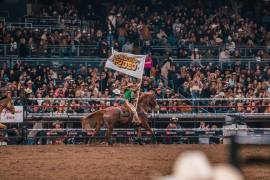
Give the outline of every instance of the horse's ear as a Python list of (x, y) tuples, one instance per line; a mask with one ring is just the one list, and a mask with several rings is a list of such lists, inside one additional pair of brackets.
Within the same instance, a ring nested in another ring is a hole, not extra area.
[(156, 93), (153, 91), (151, 91), (152, 96), (155, 98), (156, 98)]

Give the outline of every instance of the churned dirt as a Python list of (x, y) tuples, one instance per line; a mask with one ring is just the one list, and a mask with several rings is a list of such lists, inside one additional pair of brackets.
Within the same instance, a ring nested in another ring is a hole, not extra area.
[[(37, 145), (33, 146), (0, 146), (0, 180), (11, 179), (44, 179), (48, 180), (61, 179), (74, 179), (113, 180), (111, 179), (120, 180), (138, 180), (151, 179), (156, 176), (171, 174), (173, 164), (176, 157), (182, 152), (189, 150), (200, 150), (206, 153), (212, 163), (214, 164), (227, 162), (228, 154), (228, 146), (224, 145), (146, 145), (142, 146), (138, 145), (123, 145), (103, 146), (99, 145), (95, 146), (91, 145)], [(265, 165), (256, 164), (242, 169), (246, 179), (266, 180), (270, 179), (270, 167)], [(259, 154), (265, 156), (270, 155), (269, 149), (257, 148), (248, 148), (241, 153), (243, 156)]]

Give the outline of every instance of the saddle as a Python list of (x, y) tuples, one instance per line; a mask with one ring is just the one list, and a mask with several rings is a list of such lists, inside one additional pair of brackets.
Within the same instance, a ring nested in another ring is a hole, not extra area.
[(126, 107), (122, 106), (120, 107), (121, 111), (121, 115), (119, 116), (127, 118), (125, 117), (131, 117), (132, 116), (132, 112), (131, 114), (128, 109)]

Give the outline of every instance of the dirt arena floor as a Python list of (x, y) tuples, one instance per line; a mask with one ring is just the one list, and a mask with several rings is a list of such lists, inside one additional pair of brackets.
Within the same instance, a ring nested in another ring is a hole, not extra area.
[[(189, 150), (200, 150), (206, 153), (210, 160), (214, 164), (227, 162), (228, 153), (226, 145), (146, 145), (142, 146), (136, 145), (119, 145), (109, 146), (65, 145), (55, 145), (39, 146), (0, 146), (0, 180), (11, 179), (44, 179), (49, 180), (58, 179), (73, 179), (114, 180), (139, 180), (152, 179), (152, 177), (160, 175), (167, 175), (171, 173), (173, 164), (175, 159), (181, 152)], [(266, 180), (270, 180), (270, 167), (258, 164), (244, 168), (245, 179)], [(269, 157), (270, 153), (269, 149), (264, 149), (258, 147), (250, 149), (247, 149), (242, 152), (243, 156), (259, 154)]]

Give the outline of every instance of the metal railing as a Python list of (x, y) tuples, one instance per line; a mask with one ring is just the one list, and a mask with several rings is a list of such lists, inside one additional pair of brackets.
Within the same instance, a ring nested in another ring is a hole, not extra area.
[[(29, 52), (28, 50), (27, 57), (38, 56), (45, 56), (49, 57), (53, 56), (58, 57), (76, 57), (85, 56), (87, 57), (92, 56), (96, 56), (99, 54), (98, 49), (99, 41), (93, 41), (86, 45), (47, 45), (34, 47), (28, 47)], [(53, 25), (33, 25), (30, 23), (8, 23), (6, 28), (10, 29), (13, 27), (17, 28), (23, 26), (23, 28), (26, 28), (34, 30), (38, 29), (39, 30), (47, 29), (48, 32), (52, 32), (54, 30), (63, 30), (68, 26), (57, 25), (51, 26)], [(197, 46), (199, 52), (203, 59), (209, 59), (210, 56), (215, 59), (218, 59), (220, 53), (224, 48), (224, 46)], [(177, 59), (179, 47), (175, 46), (159, 46), (151, 45), (151, 50), (152, 54), (156, 57), (164, 57), (164, 54), (169, 51), (175, 59), (176, 57)], [(239, 46), (238, 49), (239, 49), (241, 58), (246, 59), (244, 58), (250, 59), (254, 58), (258, 50), (262, 50), (269, 51), (269, 47), (265, 46), (259, 46), (251, 48), (243, 47)], [(10, 44), (0, 44), (0, 49), (7, 49), (0, 55), (5, 56), (11, 55), (10, 53), (18, 55), (18, 51), (14, 51), (10, 52)], [(185, 49), (190, 55), (193, 49), (188, 46), (182, 46), (181, 48)], [(69, 28), (75, 28), (79, 28), (75, 26), (69, 26)], [(142, 53), (148, 53), (148, 51), (144, 52), (144, 48), (142, 48)], [(211, 54), (207, 54), (207, 50), (211, 50)], [(18, 46), (19, 49), (19, 43)]]
[[(102, 67), (103, 64), (106, 60), (106, 58), (101, 58), (96, 56), (90, 57), (79, 56), (69, 57), (44, 57), (38, 56), (40, 57), (30, 57), (22, 58), (17, 56), (12, 52), (4, 46), (4, 47), (0, 45), (0, 56), (8, 51), (8, 56), (0, 57), (0, 61), (8, 63), (9, 65), (13, 65), (19, 60), (24, 63), (35, 65), (58, 65), (56, 64), (63, 65), (82, 65), (94, 67)], [(223, 68), (233, 67), (233, 66), (236, 62), (243, 67), (247, 67), (249, 69), (255, 69), (257, 64), (266, 66), (270, 64), (270, 59), (265, 59), (258, 61), (256, 59), (252, 59), (248, 58), (250, 59), (229, 59), (227, 62), (221, 61), (218, 59), (203, 59), (200, 61), (200, 65), (205, 66), (211, 63), (213, 67), (214, 66), (220, 66), (221, 70)], [(172, 61), (178, 66), (184, 66), (188, 67), (194, 65), (192, 64), (196, 64), (190, 59), (177, 59), (177, 58)], [(164, 57), (157, 57), (153, 56), (161, 66), (164, 61)], [(80, 52), (80, 49), (76, 50)], [(93, 47), (93, 51), (95, 51), (94, 49)]]
[(26, 17), (25, 19), (25, 23), (37, 24), (41, 25), (39, 24), (55, 25), (58, 25), (60, 22), (60, 18), (51, 17), (47, 18), (35, 18), (33, 17), (29, 18), (31, 17)]
[[(55, 129), (29, 129), (28, 132), (34, 132), (35, 136), (31, 137), (27, 137), (27, 142), (34, 144), (38, 143), (39, 144), (52, 144), (55, 140), (59, 139), (68, 144), (94, 143), (98, 143), (104, 139), (105, 133), (106, 130), (103, 127), (97, 135), (93, 135), (93, 130), (71, 129), (53, 130)], [(172, 143), (191, 143), (199, 142), (199, 137), (210, 138), (214, 138), (220, 140), (222, 137), (222, 130), (210, 131), (213, 133), (207, 133), (203, 130), (194, 130), (190, 129), (185, 131), (185, 129), (181, 130), (177, 129), (155, 129), (155, 140), (147, 131), (142, 131), (142, 140), (147, 143), (163, 143), (167, 144)], [(120, 129), (118, 128), (113, 130), (112, 136), (110, 140), (111, 142), (122, 143), (136, 143), (136, 129)]]
[(0, 24), (1, 22), (4, 26), (5, 25), (6, 19), (5, 17), (1, 17), (0, 15)]
[(56, 18), (57, 17), (49, 17), (45, 18), (41, 17), (26, 17), (25, 19), (25, 23), (31, 23), (35, 25), (53, 25), (51, 26), (56, 25), (65, 25), (69, 26), (72, 25), (81, 26), (82, 24), (81, 20), (77, 19), (64, 18), (60, 17)]
[(79, 27), (75, 25), (53, 25), (39, 24), (35, 24), (23, 22), (24, 23), (18, 22), (8, 22), (7, 24), (6, 22), (6, 27), (9, 31), (10, 30), (13, 28), (17, 29), (19, 28), (31, 30), (35, 30), (42, 31), (42, 32), (46, 29), (50, 34), (53, 30), (57, 30), (72, 29), (79, 29)]
[[(181, 119), (192, 119), (196, 118), (201, 119), (223, 119), (228, 116), (239, 117), (251, 120), (258, 119), (266, 119), (270, 117), (270, 113), (265, 109), (270, 107), (270, 98), (201, 98), (184, 98), (182, 99), (157, 99), (159, 106), (159, 110), (148, 114), (148, 118), (159, 119), (166, 119), (174, 117)], [(26, 112), (26, 118), (29, 119), (37, 118), (58, 119), (79, 119), (92, 112), (101, 109), (103, 109), (111, 105), (107, 105), (106, 102), (115, 101), (119, 101), (119, 98), (32, 98), (28, 101), (50, 101), (52, 104), (45, 106), (44, 113), (38, 112), (34, 112), (32, 108), (36, 106), (42, 109), (43, 107), (42, 105), (38, 106), (38, 105), (29, 106), (25, 108)], [(73, 106), (69, 103), (74, 100), (80, 101), (83, 103), (78, 107)], [(252, 101), (263, 102), (267, 103), (265, 104), (260, 103), (252, 106), (247, 104), (241, 104), (244, 102), (254, 102)], [(66, 103), (62, 105), (55, 105), (55, 102), (59, 102), (62, 101)], [(208, 105), (201, 105), (200, 102), (207, 102)], [(201, 111), (202, 107), (208, 110), (208, 112)], [(55, 111), (60, 108), (64, 111), (58, 112)], [(81, 108), (84, 111), (82, 112), (75, 111)], [(177, 102), (177, 104), (170, 104), (170, 101)], [(259, 111), (257, 108), (265, 108)], [(220, 105), (221, 101), (224, 104)]]
[[(90, 57), (88, 58), (94, 57), (98, 57), (98, 47), (97, 43), (94, 42), (90, 45), (82, 45), (78, 46), (74, 45), (59, 46), (55, 45), (42, 46), (34, 47), (26, 45), (27, 52), (26, 53), (26, 57), (31, 58), (35, 58), (49, 57), (47, 58), (54, 57), (58, 58), (71, 57)], [(0, 54), (2, 57), (11, 56), (19, 56), (19, 46), (18, 43), (16, 47), (15, 47), (10, 44), (0, 44)]]
[[(142, 130), (142, 140), (147, 143), (163, 143), (167, 144), (176, 143), (200, 143), (205, 144), (218, 143), (222, 143), (225, 138), (229, 138), (233, 135), (237, 135), (240, 137), (248, 137), (244, 143), (250, 144), (255, 143), (262, 144), (269, 138), (270, 134), (270, 128), (212, 128), (208, 129), (196, 128), (166, 129), (161, 128), (157, 129), (155, 128), (153, 129), (155, 136), (153, 137), (149, 132)], [(59, 140), (64, 142), (67, 144), (76, 144), (98, 142), (104, 139), (106, 129), (101, 128), (99, 133), (96, 135), (94, 135), (94, 129), (30, 129), (26, 130), (32, 134), (27, 139), (28, 143), (37, 144), (50, 144), (54, 142), (52, 141)], [(130, 128), (120, 129), (122, 128), (115, 128), (112, 134), (111, 141), (118, 143), (136, 143), (136, 129)]]

